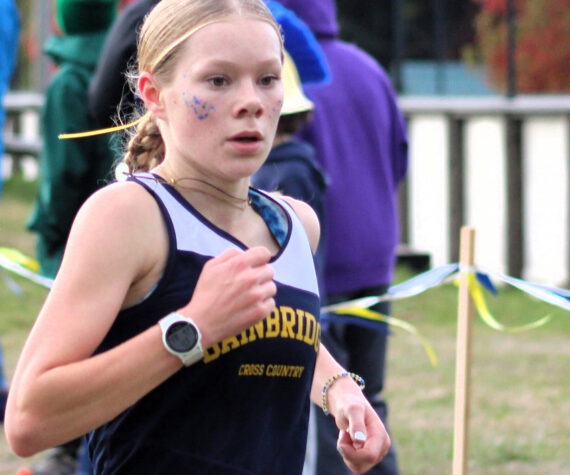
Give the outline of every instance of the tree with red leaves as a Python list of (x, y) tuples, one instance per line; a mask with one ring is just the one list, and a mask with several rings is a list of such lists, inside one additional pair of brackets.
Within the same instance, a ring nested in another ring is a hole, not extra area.
[[(516, 45), (515, 60), (518, 91), (524, 93), (570, 93), (570, 0), (516, 0)], [(507, 80), (507, 0), (471, 0), (480, 5), (480, 11), (475, 20), (476, 37), (475, 44), (466, 51), (467, 55), (478, 59), (486, 65), (490, 82), (503, 90)]]

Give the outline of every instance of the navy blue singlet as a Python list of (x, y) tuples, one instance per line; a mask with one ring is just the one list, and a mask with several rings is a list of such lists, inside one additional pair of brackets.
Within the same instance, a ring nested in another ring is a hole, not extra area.
[[(233, 474), (296, 475), (302, 473), (307, 433), (310, 389), (320, 340), (319, 299), (312, 252), (303, 226), (288, 204), (255, 189), (256, 201), (277, 209), (286, 219), (287, 231), (279, 253), (271, 259), (277, 287), (276, 309), (261, 322), (238, 335), (206, 349), (204, 359), (189, 367), (182, 369), (123, 413), (88, 435), (89, 447), (96, 474), (175, 474), (218, 475)], [(163, 214), (169, 234), (170, 250), (164, 274), (151, 294), (140, 303), (120, 312), (97, 352), (103, 352), (142, 332), (170, 312), (179, 309), (190, 300), (199, 275), (206, 261), (229, 248), (246, 249), (245, 245), (204, 218), (171, 186), (160, 183), (150, 173), (138, 173), (132, 179), (146, 188), (155, 198)]]

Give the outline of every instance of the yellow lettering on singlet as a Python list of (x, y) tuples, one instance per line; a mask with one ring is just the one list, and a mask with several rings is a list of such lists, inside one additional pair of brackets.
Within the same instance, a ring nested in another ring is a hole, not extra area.
[(295, 311), (290, 307), (285, 306), (281, 306), (280, 308), (282, 320), (281, 323), (282, 327), (281, 332), (281, 338), (289, 338), (293, 339), (295, 337), (294, 332), (294, 328), (296, 321), (295, 315)]
[(264, 374), (265, 364), (242, 364), (238, 371), (238, 376), (261, 376)]
[(219, 344), (215, 344), (205, 349), (204, 354), (204, 363), (207, 363), (216, 359), (220, 356), (221, 352)]
[(248, 342), (250, 342), (254, 341), (258, 338), (262, 339), (265, 335), (264, 327), (264, 323), (265, 322), (262, 321), (258, 322), (252, 326), (247, 330), (245, 331), (249, 331), (249, 335)]
[(316, 336), (317, 330), (317, 323), (314, 316), (306, 311), (304, 314), (306, 318), (305, 317), (306, 324), (305, 331), (303, 337), (304, 342), (310, 345), (314, 344)]
[(247, 336), (248, 330), (246, 329), (241, 332), (239, 338), (240, 345), (243, 345), (249, 343), (248, 334)]
[(266, 376), (273, 377), (300, 378), (301, 377), (305, 368), (303, 366), (289, 365), (284, 365), (268, 364), (265, 373)]
[(300, 309), (296, 309), (297, 317), (297, 330), (296, 339), (299, 340), (303, 340), (303, 330), (304, 324), (303, 326), (304, 320), (304, 311)]
[(280, 327), (280, 313), (278, 308), (276, 307), (266, 318), (267, 327), (265, 336), (268, 338), (274, 338), (279, 335)]
[[(221, 342), (213, 345), (205, 350), (204, 355), (204, 363), (208, 363), (233, 350), (258, 339), (279, 337), (289, 339), (296, 339), (314, 347), (315, 353), (319, 350), (321, 331), (321, 325), (312, 314), (303, 310), (294, 308), (287, 306), (281, 306), (275, 308), (265, 319), (256, 323), (237, 335), (225, 339)], [(277, 371), (274, 367), (271, 371)], [(270, 371), (269, 366), (266, 371)]]
[(227, 338), (222, 341), (222, 345), (221, 352), (223, 354), (225, 354), (234, 349), (236, 349), (240, 347), (240, 343), (235, 335)]
[(317, 354), (319, 351), (320, 342), (321, 338), (321, 325), (319, 322), (317, 325), (317, 334), (314, 343), (314, 349)]

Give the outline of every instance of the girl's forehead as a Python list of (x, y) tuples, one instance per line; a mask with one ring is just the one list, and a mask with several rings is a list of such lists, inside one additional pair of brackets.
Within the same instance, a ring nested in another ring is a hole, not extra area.
[(209, 53), (215, 51), (233, 51), (246, 48), (254, 51), (266, 49), (276, 49), (281, 55), (282, 47), (282, 39), (280, 33), (275, 25), (264, 19), (238, 16), (232, 16), (207, 23), (195, 31), (187, 40), (187, 46), (191, 52), (199, 52), (204, 50)]

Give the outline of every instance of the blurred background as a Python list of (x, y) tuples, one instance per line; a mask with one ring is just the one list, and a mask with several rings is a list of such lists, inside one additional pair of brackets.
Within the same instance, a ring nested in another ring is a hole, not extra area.
[[(477, 228), (477, 261), (480, 266), (549, 285), (566, 285), (570, 279), (569, 225), (570, 97), (570, 0), (357, 0), (337, 0), (342, 37), (369, 51), (389, 72), (407, 119), (410, 142), (410, 174), (400, 191), (401, 241), (400, 257), (420, 268), (458, 261), (459, 228), (466, 223)], [(42, 52), (42, 44), (55, 28), (50, 0), (18, 0), (22, 26), (18, 64), (5, 102), (8, 116), (4, 129), (7, 159), (3, 161), (3, 175), (23, 174), (33, 180), (37, 173), (35, 162), (42, 141), (37, 119), (43, 95), (54, 68)]]
[[(458, 260), (460, 226), (469, 224), (476, 229), (475, 260), (478, 267), (544, 284), (568, 287), (570, 283), (570, 18), (570, 0), (337, 0), (342, 37), (371, 53), (389, 73), (407, 121), (410, 144), (410, 172), (400, 191), (401, 242), (399, 253), (398, 281), (406, 280), (422, 270)], [(553, 321), (533, 331), (514, 334), (500, 333), (475, 320), (472, 430), (470, 472), (475, 475), (570, 474), (568, 421), (559, 415), (570, 412), (568, 370), (570, 320), (566, 311), (532, 299), (508, 287), (488, 305), (503, 324), (521, 325), (548, 314)], [(394, 329), (386, 397), (393, 402), (392, 426), (404, 474), (438, 475), (451, 472), (457, 290), (451, 285), (394, 303), (394, 315), (414, 325), (435, 346), (440, 366), (432, 368), (416, 336)], [(44, 42), (54, 31), (52, 0), (17, 0), (21, 21), (19, 60), (4, 102), (7, 116), (3, 132), (6, 149), (1, 171), (6, 181), (0, 203), (0, 246), (14, 247), (33, 257), (36, 238), (25, 229), (38, 186), (38, 156), (42, 146), (41, 113), (45, 90), (56, 69), (42, 52)], [(46, 290), (21, 278), (15, 286), (0, 285), (0, 327), (7, 374), (11, 375), (22, 344), (44, 299)], [(0, 430), (0, 474), (13, 474), (25, 463), (11, 453)]]
[[(405, 95), (479, 96), (523, 93), (527, 94), (570, 93), (570, 51), (568, 36), (570, 25), (570, 2), (566, 0), (466, 0), (459, 2), (448, 0), (337, 0), (342, 37), (355, 43), (373, 55), (390, 73), (397, 91)], [(53, 31), (52, 2), (44, 0), (18, 0), (22, 26), (20, 60), (13, 78), (13, 88), (42, 92), (47, 87), (50, 69), (48, 61), (42, 54), (42, 44)]]

